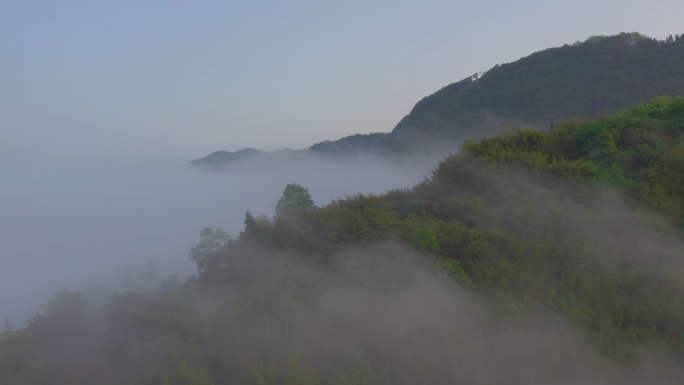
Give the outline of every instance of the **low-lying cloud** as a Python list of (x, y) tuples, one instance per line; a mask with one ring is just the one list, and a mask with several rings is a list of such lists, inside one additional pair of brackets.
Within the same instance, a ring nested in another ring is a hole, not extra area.
[(195, 272), (187, 257), (190, 246), (197, 242), (199, 231), (206, 226), (221, 227), (236, 237), (242, 229), (245, 211), (270, 216), (284, 186), (289, 183), (298, 183), (308, 188), (316, 204), (323, 205), (332, 199), (358, 193), (381, 193), (393, 188), (409, 187), (422, 179), (438, 160), (427, 157), (399, 160), (368, 155), (349, 160), (331, 160), (313, 156), (293, 164), (283, 163), (269, 167), (244, 165), (226, 168), (221, 174), (191, 168), (184, 162), (150, 162), (97, 161), (43, 162), (34, 158), (22, 163), (17, 156), (0, 166), (0, 263), (0, 319), (10, 319), (17, 327), (48, 297), (65, 287), (74, 289), (122, 280), (125, 271), (145, 271), (152, 263), (161, 278), (170, 274), (188, 275)]
[[(501, 317), (490, 312), (486, 298), (461, 288), (426, 257), (392, 241), (350, 246), (334, 255), (326, 267), (314, 267), (299, 257), (257, 248), (242, 248), (228, 259), (228, 273), (233, 276), (232, 284), (218, 286), (212, 295), (209, 285), (198, 292), (196, 298), (191, 298), (192, 309), (185, 315), (204, 328), (195, 341), (214, 364), (202, 365), (220, 383), (282, 383), (297, 378), (304, 382), (379, 384), (637, 384), (679, 384), (684, 376), (679, 360), (657, 347), (646, 348), (631, 360), (621, 361), (600, 356), (585, 335), (564, 320), (561, 315), (545, 311), (514, 317)], [(128, 358), (132, 363), (158, 356), (160, 347), (152, 344), (152, 350)], [(158, 362), (160, 369), (169, 367)]]

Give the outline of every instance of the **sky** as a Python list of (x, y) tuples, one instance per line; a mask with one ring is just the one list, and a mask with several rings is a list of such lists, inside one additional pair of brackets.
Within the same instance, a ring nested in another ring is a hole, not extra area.
[(0, 154), (0, 162), (17, 162), (21, 157), (64, 159), (159, 157), (193, 159), (217, 150), (303, 148), (322, 140), (331, 140), (356, 133), (389, 132), (418, 100), (455, 81), (546, 48), (585, 40), (588, 36), (634, 31), (659, 39), (683, 31), (684, 2), (677, 0), (628, 1), (606, 0), (555, 2), (531, 0), (511, 1), (244, 1), (70, 1), (3, 0), (0, 4)]
[(683, 31), (684, 2), (672, 0), (638, 1), (615, 0), (558, 2), (540, 1), (295, 1), (64, 1), (3, 0), (0, 4), (0, 149), (6, 162), (25, 157), (77, 158), (110, 157), (172, 157), (189, 160), (217, 150), (303, 148), (320, 141), (358, 133), (389, 132), (418, 100), (455, 81), (546, 48), (585, 40), (588, 36), (634, 31), (659, 39)]

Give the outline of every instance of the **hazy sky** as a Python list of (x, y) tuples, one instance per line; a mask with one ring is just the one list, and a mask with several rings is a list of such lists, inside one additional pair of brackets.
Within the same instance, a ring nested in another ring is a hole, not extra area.
[(193, 159), (218, 149), (233, 150), (248, 146), (270, 150), (284, 147), (302, 148), (324, 139), (335, 139), (349, 134), (391, 130), (419, 99), (452, 82), (502, 63), (513, 61), (539, 50), (592, 37), (633, 30), (657, 38), (684, 32), (684, 3), (680, 0), (631, 1), (627, 0), (521, 1), (250, 1), (58, 1), (4, 0), (0, 2), (0, 162), (9, 164), (26, 155), (72, 158), (153, 156)]

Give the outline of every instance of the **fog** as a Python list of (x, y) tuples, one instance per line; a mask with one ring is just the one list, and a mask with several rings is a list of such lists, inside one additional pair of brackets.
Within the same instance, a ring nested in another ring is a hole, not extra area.
[[(184, 322), (189, 322), (218, 383), (259, 383), (260, 375), (271, 375), (274, 383), (315, 375), (332, 383), (522, 384), (537, 383), (578, 384), (680, 384), (684, 376), (680, 358), (656, 341), (633, 348), (628, 359), (602, 357), (588, 334), (558, 311), (541, 303), (517, 315), (500, 315), (492, 297), (476, 288), (464, 290), (436, 264), (433, 258), (390, 240), (345, 246), (320, 265), (300, 255), (238, 242), (223, 257), (228, 267), (223, 284), (199, 280), (185, 286), (182, 297)], [(384, 192), (388, 189), (413, 185), (427, 175), (435, 162), (428, 157), (401, 160), (368, 156), (345, 161), (314, 158), (264, 166), (233, 166), (219, 173), (190, 168), (183, 162), (108, 163), (35, 166), (3, 171), (2, 225), (2, 316), (20, 320), (48, 296), (67, 286), (77, 290), (97, 286), (134, 285), (138, 277), (150, 284), (156, 279), (147, 267), (153, 263), (160, 279), (172, 274), (185, 275), (195, 273), (186, 253), (204, 226), (222, 227), (235, 236), (241, 231), (245, 211), (270, 216), (285, 184), (298, 183), (308, 188), (318, 206), (344, 194)], [(598, 250), (596, 267), (621, 264), (626, 268), (597, 272), (619, 284), (634, 279), (634, 261), (645, 267), (648, 289), (682, 293), (684, 245), (674, 237), (669, 223), (609, 189), (594, 189), (585, 201), (564, 189), (555, 190), (518, 171), (487, 172), (479, 169), (467, 184), (453, 186), (456, 197), (489, 194), (508, 197), (525, 215), (504, 209), (499, 214), (524, 220), (511, 222), (542, 239), (556, 231), (580, 240), (585, 250)], [(179, 334), (141, 340), (139, 332), (155, 334), (141, 325), (128, 330), (126, 323), (112, 322), (100, 345), (86, 339), (69, 341), (78, 347), (55, 362), (56, 383), (131, 383), (156, 372), (163, 378), (183, 378), (163, 358), (171, 350), (185, 358), (200, 354)], [(154, 290), (139, 290), (110, 301), (106, 294), (87, 304), (100, 310), (109, 304), (107, 315), (127, 314), (127, 299), (152, 304), (163, 299), (164, 284)], [(121, 354), (112, 356), (106, 345), (111, 343)], [(488, 185), (493, 191), (477, 190)]]
[[(331, 257), (329, 267), (313, 266), (300, 256), (243, 244), (229, 256), (231, 281), (224, 285), (206, 285), (185, 300), (191, 309), (186, 310), (196, 328), (202, 353), (212, 358), (212, 374), (218, 383), (314, 383), (313, 377), (325, 383), (406, 384), (679, 384), (684, 374), (678, 360), (656, 345), (635, 352), (635, 360), (623, 361), (600, 356), (584, 334), (560, 315), (543, 309), (513, 317), (496, 315), (488, 307), (489, 300), (461, 287), (435, 265), (433, 260), (395, 242), (386, 241), (348, 246)], [(88, 356), (88, 367), (101, 367), (107, 372), (94, 376), (100, 383), (131, 383), (150, 373), (172, 369), (159, 359), (173, 342), (146, 343), (121, 337), (116, 340), (127, 348), (120, 363), (105, 357)], [(184, 358), (201, 353), (181, 350)], [(80, 363), (83, 357), (72, 357), (69, 362)], [(139, 294), (151, 299), (154, 294)], [(176, 372), (166, 372), (172, 379)]]
[(0, 319), (8, 319), (16, 326), (22, 326), (27, 317), (49, 297), (64, 288), (81, 290), (91, 287), (114, 287), (129, 283), (141, 274), (148, 279), (152, 276), (160, 279), (173, 274), (183, 277), (196, 272), (188, 259), (188, 249), (198, 241), (200, 230), (206, 226), (221, 227), (235, 237), (242, 229), (245, 212), (269, 216), (286, 183), (298, 183), (308, 188), (316, 204), (323, 205), (332, 199), (358, 193), (381, 193), (393, 188), (409, 187), (422, 179), (438, 161), (428, 156), (402, 160), (360, 156), (350, 160), (334, 160), (311, 157), (303, 161), (266, 166), (239, 165), (215, 173), (189, 167), (186, 161), (170, 160), (73, 160), (45, 161), (12, 157), (0, 165)]
[[(584, 334), (566, 322), (560, 315), (542, 311), (512, 318), (494, 316), (486, 307), (487, 300), (464, 290), (426, 258), (405, 247), (390, 242), (351, 246), (338, 254), (340, 269), (346, 278), (320, 291), (320, 301), (312, 308), (283, 307), (282, 311), (294, 322), (295, 341), (301, 340), (322, 352), (321, 360), (340, 358), (353, 347), (360, 347), (374, 368), (382, 367), (399, 376), (388, 383), (476, 384), (657, 384), (680, 383), (683, 372), (674, 359), (656, 347), (645, 348), (637, 354), (641, 360), (627, 364), (599, 356)], [(275, 279), (292, 279), (294, 272), (285, 270)]]

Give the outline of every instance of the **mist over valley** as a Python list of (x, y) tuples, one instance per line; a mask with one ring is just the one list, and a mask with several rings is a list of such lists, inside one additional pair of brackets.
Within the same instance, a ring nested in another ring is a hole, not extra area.
[[(316, 204), (323, 205), (334, 199), (356, 194), (379, 194), (391, 189), (411, 187), (429, 173), (439, 160), (420, 157), (396, 161), (369, 154), (352, 160), (330, 160), (312, 155), (292, 163), (280, 162), (276, 165), (243, 165), (227, 168), (219, 172), (206, 172), (189, 167), (185, 161), (111, 161), (53, 162), (49, 163), (16, 161), (17, 168), (2, 168), (2, 211), (0, 241), (4, 263), (14, 268), (0, 270), (1, 318), (11, 320), (14, 325), (20, 325), (53, 294), (65, 288), (76, 290), (102, 285), (120, 290), (127, 286), (125, 280), (145, 272), (151, 263), (159, 279), (175, 274), (182, 278), (196, 272), (188, 257), (188, 250), (196, 243), (201, 229), (207, 226), (221, 227), (234, 237), (242, 231), (246, 211), (270, 217), (282, 190), (287, 183), (299, 183), (309, 189)], [(133, 279), (132, 284), (154, 284)]]
[(669, 0), (538, 4), (524, 0), (513, 5), (494, 2), (367, 3), (342, 2), (188, 3), (18, 3), (0, 7), (0, 336), (0, 385), (140, 385), (627, 384), (684, 384), (684, 98), (684, 34), (679, 32), (684, 5)]

